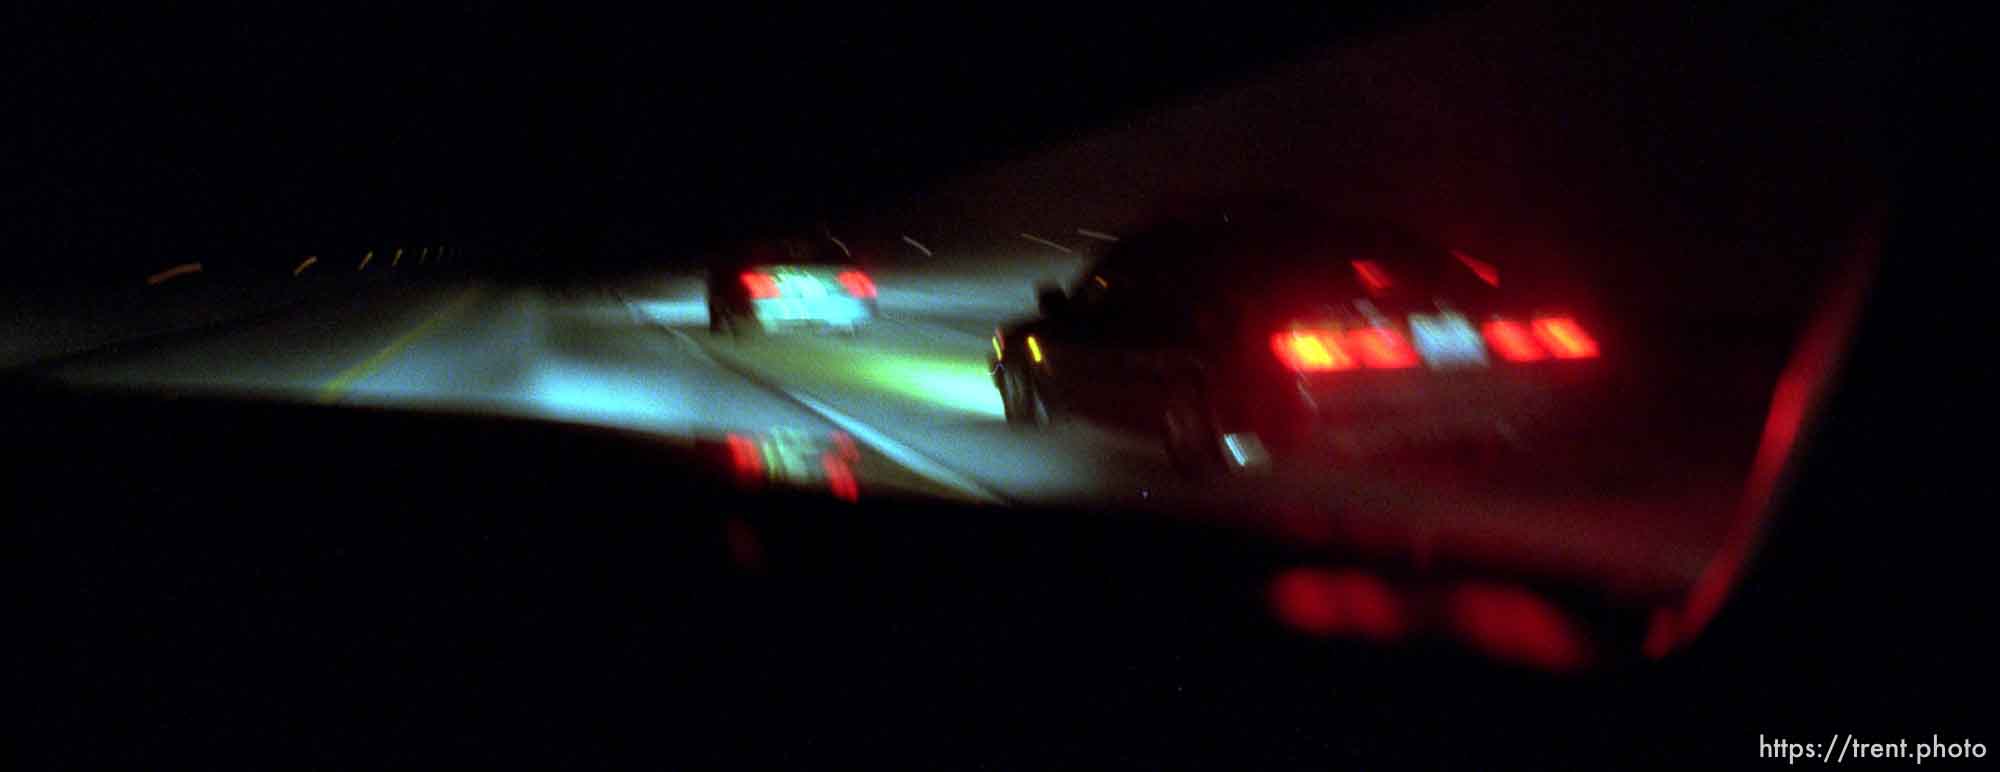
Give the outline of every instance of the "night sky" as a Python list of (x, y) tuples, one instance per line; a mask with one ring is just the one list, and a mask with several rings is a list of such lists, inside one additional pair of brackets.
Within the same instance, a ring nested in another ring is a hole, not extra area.
[(1439, 11), (1328, 6), (1278, 10), (1234, 6), (1088, 11), (1066, 6), (798, 11), (778, 8), (520, 9), (496, 3), (209, 6), (58, 10), (14, 23), (13, 65), (0, 69), (8, 173), (0, 191), (9, 260), (23, 279), (72, 280), (185, 257), (249, 260), (394, 240), (452, 239), (503, 253), (540, 251), (576, 262), (626, 260), (599, 237), (614, 221), (644, 220), (659, 250), (681, 241), (843, 217), (877, 200), (1061, 141), (1183, 94), (1328, 43)]

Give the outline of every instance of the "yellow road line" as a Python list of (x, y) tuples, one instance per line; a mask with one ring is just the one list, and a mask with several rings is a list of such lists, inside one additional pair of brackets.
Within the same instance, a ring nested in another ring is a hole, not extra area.
[(373, 355), (343, 371), (325, 383), (320, 389), (318, 401), (322, 403), (337, 402), (353, 384), (373, 374), (443, 322), (464, 310), (479, 293), (481, 288), (473, 287), (463, 292), (449, 305), (417, 326), (399, 336)]

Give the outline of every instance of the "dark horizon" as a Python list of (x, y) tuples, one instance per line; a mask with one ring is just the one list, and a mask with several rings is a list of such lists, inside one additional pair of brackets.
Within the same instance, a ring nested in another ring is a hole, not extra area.
[[(563, 252), (572, 263), (630, 264), (645, 249), (853, 216), (873, 203), (1118, 122), (1138, 111), (1422, 11), (1366, 8), (1205, 13), (1157, 9), (1141, 19), (1110, 12), (1012, 10), (972, 19), (957, 14), (820, 11), (824, 18), (768, 20), (710, 10), (692, 18), (532, 11), (471, 3), (451, 10), (385, 6), (72, 14), (26, 23), (15, 82), (6, 84), (21, 171), (11, 173), (6, 238), (17, 277), (47, 281), (84, 280), (179, 259), (277, 259), (380, 242), (476, 241), (510, 254)], [(606, 243), (612, 229), (627, 231), (626, 244)]]

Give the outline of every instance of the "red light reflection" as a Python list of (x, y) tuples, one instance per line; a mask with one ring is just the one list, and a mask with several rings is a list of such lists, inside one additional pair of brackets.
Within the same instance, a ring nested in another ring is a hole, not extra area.
[(1494, 320), (1485, 324), (1483, 332), (1493, 351), (1503, 359), (1514, 362), (1536, 361), (1547, 358), (1547, 354), (1534, 339), (1525, 326), (1517, 322), (1506, 320)]
[(1454, 249), (1451, 253), (1463, 264), (1485, 283), (1496, 288), (1500, 286), (1498, 271), (1495, 265), (1477, 259)]
[(1376, 261), (1368, 260), (1353, 260), (1351, 264), (1357, 275), (1370, 292), (1379, 292), (1390, 287), (1392, 283), (1387, 273)]
[(858, 500), (858, 484), (848, 463), (836, 455), (828, 454), (823, 457), (822, 462), (826, 475), (830, 491), (837, 497), (843, 500), (852, 502)]
[(855, 441), (847, 432), (836, 431), (831, 434), (831, 439), (834, 444), (840, 458), (851, 463), (859, 460), (859, 450)]
[(1368, 574), (1350, 571), (1344, 572), (1300, 568), (1289, 570), (1275, 578), (1270, 584), (1270, 601), (1279, 620), (1298, 631), (1321, 636), (1352, 636), (1386, 642), (1403, 636), (1408, 628), (1408, 621), (1399, 598), (1383, 580)]
[(729, 447), (734, 468), (740, 477), (760, 477), (764, 471), (764, 461), (761, 449), (753, 439), (737, 434), (730, 434), (725, 438)]
[(1449, 617), (1455, 629), (1475, 648), (1497, 659), (1557, 671), (1575, 670), (1589, 663), (1591, 658), (1589, 642), (1569, 617), (1553, 604), (1524, 589), (1485, 585), (1465, 585), (1454, 591), (1448, 601)]

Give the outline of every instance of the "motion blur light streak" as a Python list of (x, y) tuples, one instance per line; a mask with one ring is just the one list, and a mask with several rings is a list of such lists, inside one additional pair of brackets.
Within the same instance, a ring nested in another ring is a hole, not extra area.
[(846, 271), (837, 275), (837, 280), (850, 295), (859, 298), (875, 298), (877, 294), (876, 287), (870, 278), (864, 273), (857, 271)]
[(857, 481), (848, 463), (832, 452), (823, 456), (822, 463), (830, 491), (838, 498), (851, 502), (858, 500), (859, 494)]
[(1507, 361), (1518, 362), (1538, 361), (1547, 358), (1547, 353), (1535, 340), (1527, 328), (1517, 322), (1506, 320), (1494, 320), (1485, 324), (1483, 328), (1484, 335), (1494, 351)]
[(1763, 536), (1768, 517), (1808, 419), (1821, 407), (1842, 364), (1877, 271), (1887, 207), (1880, 203), (1858, 222), (1848, 252), (1807, 324), (1774, 387), (1753, 464), (1743, 488), (1732, 529), (1694, 582), (1682, 606), (1655, 611), (1641, 649), (1647, 657), (1661, 658), (1696, 637), (1717, 614), (1736, 585)]
[(157, 285), (183, 275), (200, 272), (203, 264), (197, 262), (178, 265), (151, 275), (146, 278), (147, 285)]
[(1511, 587), (1469, 584), (1454, 589), (1447, 602), (1448, 613), (1454, 627), (1467, 642), (1495, 659), (1556, 671), (1571, 671), (1589, 664), (1592, 658), (1590, 644), (1573, 621), (1552, 603), (1527, 590)]
[(780, 291), (775, 277), (763, 273), (753, 272), (743, 272), (740, 278), (750, 293), (751, 299), (771, 299), (779, 296)]
[(1597, 344), (1574, 319), (1567, 317), (1546, 317), (1535, 319), (1534, 326), (1536, 335), (1545, 347), (1558, 359), (1576, 359), (1597, 357), (1599, 352)]
[(1044, 362), (1044, 357), (1038, 341), (1034, 335), (1028, 335), (1026, 341), (1032, 361), (1038, 364)]
[(762, 449), (751, 439), (742, 435), (733, 433), (726, 436), (726, 442), (730, 450), (732, 463), (739, 476), (747, 478), (763, 477), (765, 468)]
[(1274, 352), (1287, 368), (1296, 372), (1314, 372), (1344, 370), (1354, 368), (1355, 361), (1340, 344), (1337, 332), (1326, 331), (1294, 330), (1275, 334), (1272, 339), (1272, 347)]
[(860, 456), (859, 447), (851, 435), (842, 431), (835, 431), (831, 433), (830, 438), (840, 458), (851, 463), (858, 460)]
[(1495, 265), (1477, 259), (1457, 250), (1452, 250), (1450, 253), (1485, 283), (1496, 288), (1500, 286), (1500, 281), (1498, 271)]
[(1320, 636), (1353, 636), (1383, 642), (1400, 638), (1409, 631), (1409, 621), (1396, 594), (1382, 579), (1356, 571), (1336, 572), (1319, 569), (1297, 568), (1282, 573), (1270, 583), (1270, 599), (1275, 613), (1282, 622), (1299, 631)]
[(1400, 369), (1414, 367), (1418, 364), (1418, 357), (1405, 337), (1396, 330), (1380, 327), (1352, 331), (1347, 337), (1348, 346), (1357, 351), (1366, 367), (1377, 369)]
[(1350, 262), (1357, 275), (1368, 289), (1372, 292), (1378, 292), (1388, 289), (1392, 284), (1388, 275), (1378, 262), (1371, 260), (1355, 260)]

